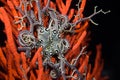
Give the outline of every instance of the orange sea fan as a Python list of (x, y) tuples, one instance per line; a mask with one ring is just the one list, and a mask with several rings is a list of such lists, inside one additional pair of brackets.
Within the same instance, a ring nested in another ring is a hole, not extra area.
[(101, 58), (101, 44), (97, 45), (96, 48), (96, 56), (95, 60), (94, 67), (91, 66), (91, 63), (89, 63), (89, 59), (92, 52), (87, 50), (89, 43), (89, 32), (88, 27), (89, 21), (97, 25), (95, 22), (93, 22), (91, 18), (95, 15), (101, 12), (105, 14), (109, 12), (109, 11), (105, 12), (101, 10), (97, 11), (96, 10), (97, 6), (96, 8), (95, 6), (94, 13), (87, 17), (84, 17), (83, 11), (84, 11), (86, 3), (86, 0), (77, 0), (79, 2), (75, 3), (76, 0), (1, 0), (0, 1), (3, 5), (0, 8), (0, 19), (5, 29), (3, 32), (6, 36), (7, 39), (2, 42), (6, 44), (4, 46), (0, 46), (0, 68), (1, 66), (0, 75), (0, 79), (3, 80), (15, 80), (13, 79), (20, 80), (106, 80), (109, 78), (107, 77), (102, 77), (101, 74), (103, 67), (104, 64), (102, 59)]

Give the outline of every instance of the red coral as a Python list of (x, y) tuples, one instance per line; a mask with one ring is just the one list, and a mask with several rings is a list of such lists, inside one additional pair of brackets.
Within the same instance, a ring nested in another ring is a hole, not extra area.
[[(36, 5), (38, 4), (34, 2), (38, 0), (1, 0), (1, 2), (5, 5), (1, 7), (0, 8), (0, 20), (4, 23), (5, 29), (5, 33), (7, 37), (7, 40), (5, 41), (6, 45), (2, 47), (1, 45), (0, 50), (0, 66), (4, 70), (0, 70), (0, 79), (11, 80), (17, 79), (20, 80), (37, 80), (35, 79), (42, 80), (52, 80), (52, 77), (50, 76), (51, 72), (50, 74), (51, 69), (50, 68), (46, 69), (45, 68), (43, 64), (44, 60), (43, 54), (42, 53), (43, 47), (35, 47), (30, 50), (31, 56), (32, 57), (27, 57), (26, 53), (23, 51), (17, 51), (18, 47), (24, 47), (19, 45), (18, 36), (19, 35), (21, 30), (31, 30), (35, 36), (36, 38), (37, 34), (36, 31), (35, 31), (31, 29), (31, 25), (34, 25), (30, 22), (29, 18), (25, 18), (20, 10), (20, 6), (22, 11), (26, 9), (28, 12), (31, 8), (34, 9), (34, 13), (36, 15), (31, 17), (37, 17), (37, 20), (41, 20), (43, 21), (43, 25), (46, 26), (50, 23), (48, 23), (49, 20), (48, 15), (46, 18), (46, 14), (40, 15), (39, 14), (39, 10)], [(53, 9), (59, 12), (60, 14), (68, 16), (68, 20), (72, 23), (74, 23), (74, 34), (71, 35), (71, 33), (65, 34), (67, 33), (60, 33), (61, 37), (66, 39), (70, 44), (70, 49), (65, 53), (64, 58), (70, 63), (69, 66), (76, 65), (76, 68), (72, 67), (70, 68), (73, 68), (73, 70), (68, 68), (69, 67), (65, 66), (65, 74), (61, 72), (61, 76), (57, 79), (61, 80), (65, 80), (68, 78), (67, 77), (71, 80), (75, 79), (75, 77), (79, 75), (77, 73), (83, 74), (82, 75), (82, 77), (86, 80), (94, 80), (92, 79), (100, 80), (104, 80), (109, 79), (106, 77), (101, 77), (101, 73), (104, 64), (102, 59), (101, 58), (101, 44), (96, 46), (96, 53), (95, 64), (93, 68), (92, 68), (90, 62), (89, 64), (89, 59), (91, 52), (87, 52), (87, 51), (84, 46), (86, 46), (90, 43), (87, 43), (88, 38), (87, 37), (89, 34), (87, 28), (88, 28), (89, 20), (91, 21), (91, 17), (99, 13), (99, 12), (106, 13), (101, 10), (97, 12), (96, 11), (90, 16), (86, 18), (83, 18), (84, 16), (83, 12), (86, 4), (86, 0), (81, 0), (81, 2), (79, 1), (76, 8), (71, 8), (73, 5), (73, 0), (65, 0), (65, 2), (62, 1), (64, 0), (59, 0), (46, 2), (50, 0), (40, 0), (40, 6), (39, 4), (40, 9), (43, 9), (43, 13), (49, 5), (51, 9)], [(55, 63), (57, 61), (55, 57), (49, 57), (51, 58), (51, 62)], [(21, 2), (25, 2), (23, 1), (27, 2), (27, 9), (25, 7)], [(74, 69), (76, 69), (77, 68), (79, 72), (74, 73)], [(69, 76), (65, 77), (66, 73), (72, 76)], [(68, 31), (72, 29), (70, 27), (70, 29)]]

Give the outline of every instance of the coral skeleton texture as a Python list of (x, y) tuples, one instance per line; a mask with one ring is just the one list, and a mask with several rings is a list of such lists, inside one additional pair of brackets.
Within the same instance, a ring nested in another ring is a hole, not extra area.
[[(89, 41), (90, 39), (89, 35), (90, 30), (88, 28), (89, 22), (94, 23), (92, 24), (99, 25), (93, 21), (92, 17), (100, 13), (106, 14), (107, 13), (111, 11), (109, 11), (97, 10), (97, 6), (95, 6), (93, 14), (89, 16), (85, 17), (83, 13), (86, 5), (86, 0), (0, 0), (0, 1), (3, 5), (0, 8), (0, 19), (4, 24), (5, 30), (3, 31), (5, 34), (7, 38), (3, 43), (5, 43), (5, 46), (0, 46), (0, 66), (3, 70), (0, 70), (0, 80), (106, 80), (109, 78), (101, 76), (101, 73), (104, 65), (103, 60), (101, 57), (101, 51), (102, 45), (100, 44), (99, 43), (96, 47), (96, 55), (95, 59), (94, 66), (91, 66), (91, 64), (89, 61), (90, 56), (92, 53), (92, 51), (88, 50)], [(79, 1), (76, 4), (75, 1)]]

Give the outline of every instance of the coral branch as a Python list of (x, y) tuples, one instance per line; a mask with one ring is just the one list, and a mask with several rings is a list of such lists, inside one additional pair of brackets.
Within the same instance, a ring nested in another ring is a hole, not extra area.
[[(5, 20), (7, 24), (5, 24), (5, 28), (7, 36), (9, 46), (12, 53), (13, 53), (15, 64), (19, 73), (21, 76), (22, 78), (22, 71), (20, 69), (19, 58), (16, 48), (13, 38), (11, 27), (12, 27), (10, 23), (9, 19), (5, 10), (3, 9), (5, 8), (0, 8), (0, 12), (1, 10), (3, 17), (4, 15), (4, 20)], [(9, 27), (8, 28), (8, 26), (9, 26)]]

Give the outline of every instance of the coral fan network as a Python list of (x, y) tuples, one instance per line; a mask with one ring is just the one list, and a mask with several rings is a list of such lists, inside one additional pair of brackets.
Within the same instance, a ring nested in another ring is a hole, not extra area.
[(93, 21), (92, 17), (100, 13), (106, 14), (107, 13), (111, 11), (109, 11), (97, 10), (97, 6), (95, 6), (93, 14), (89, 16), (85, 17), (83, 13), (85, 8), (86, 2), (88, 0), (80, 0), (76, 3), (73, 2), (76, 0), (0, 0), (3, 5), (0, 8), (0, 19), (4, 24), (5, 30), (3, 31), (8, 39), (4, 40), (5, 45), (4, 46), (0, 46), (0, 66), (3, 70), (0, 70), (0, 79), (3, 80), (107, 80), (107, 77), (102, 77), (101, 74), (103, 67), (103, 61), (101, 58), (101, 44), (97, 45), (96, 48), (96, 55), (95, 62), (93, 68), (89, 62), (89, 58), (92, 53), (92, 51), (88, 51), (87, 49), (89, 44), (89, 32), (88, 28), (89, 22), (94, 23), (92, 24), (99, 25)]

